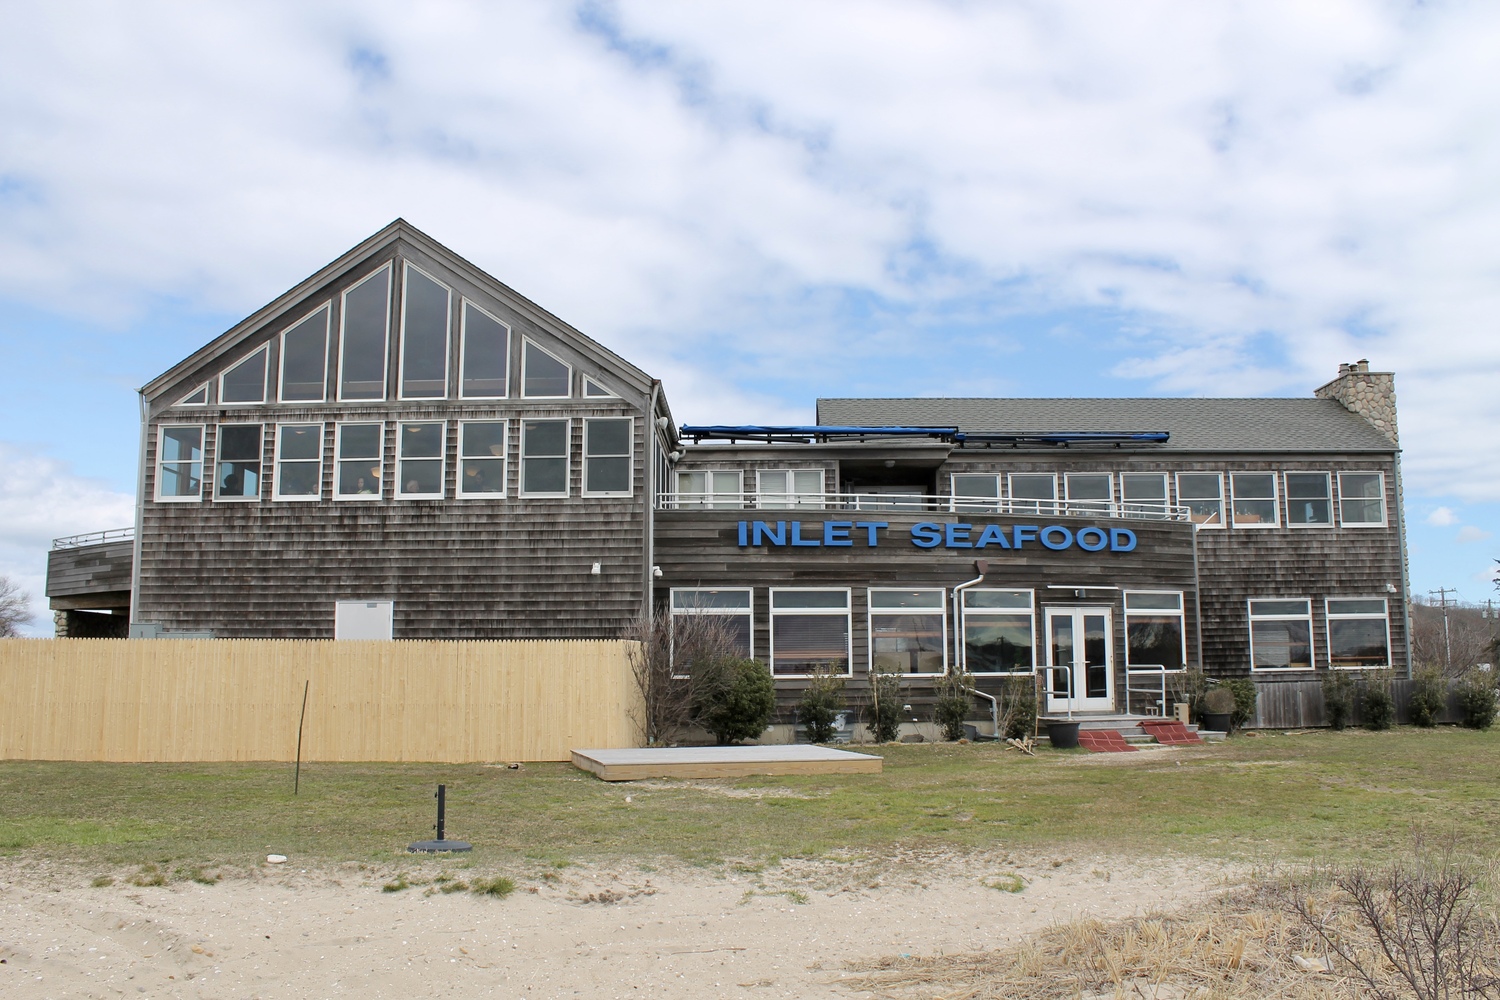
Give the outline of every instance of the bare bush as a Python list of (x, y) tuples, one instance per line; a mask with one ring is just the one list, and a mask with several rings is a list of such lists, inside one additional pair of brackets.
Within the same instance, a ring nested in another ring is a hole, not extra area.
[(734, 635), (722, 616), (702, 614), (673, 616), (665, 608), (650, 617), (637, 620), (626, 631), (622, 638), (636, 642), (630, 653), (632, 672), (641, 701), (633, 716), (641, 737), (646, 746), (661, 746), (675, 741), (694, 720), (694, 664), (717, 664), (737, 657)]
[(0, 577), (0, 637), (17, 637), (20, 633), (20, 628), (30, 622), (33, 618), (30, 608), (31, 595), (21, 589), (8, 578)]

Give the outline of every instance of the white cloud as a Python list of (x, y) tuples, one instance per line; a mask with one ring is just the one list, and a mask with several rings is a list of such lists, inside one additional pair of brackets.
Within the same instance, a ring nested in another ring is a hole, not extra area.
[(1460, 522), (1458, 516), (1451, 507), (1441, 506), (1436, 508), (1427, 516), (1426, 523), (1433, 526), (1444, 527), (1451, 526)]
[(1471, 525), (1464, 525), (1457, 534), (1456, 539), (1459, 543), (1469, 543), (1480, 542), (1493, 537), (1493, 533)]

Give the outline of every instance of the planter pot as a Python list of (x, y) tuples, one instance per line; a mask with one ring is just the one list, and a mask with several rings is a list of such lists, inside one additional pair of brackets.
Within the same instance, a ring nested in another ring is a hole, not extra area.
[(1048, 722), (1047, 727), (1049, 742), (1052, 747), (1060, 749), (1071, 749), (1079, 746), (1079, 736), (1080, 722)]
[(1200, 717), (1200, 728), (1217, 732), (1229, 733), (1232, 713), (1203, 713)]

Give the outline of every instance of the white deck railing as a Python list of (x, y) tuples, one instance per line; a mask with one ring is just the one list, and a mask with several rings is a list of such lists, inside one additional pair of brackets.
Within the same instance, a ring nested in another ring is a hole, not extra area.
[(1188, 521), (1190, 513), (1189, 507), (1157, 503), (1129, 503), (1106, 501), (1048, 500), (879, 493), (829, 493), (817, 494), (682, 492), (657, 496), (657, 508), (664, 510), (707, 510), (808, 511), (858, 511), (900, 513), (954, 513), (961, 514), (1051, 517), (1086, 517), (1146, 520)]
[(53, 539), (52, 550), (67, 549), (109, 542), (133, 540), (135, 535), (134, 526), (86, 533)]

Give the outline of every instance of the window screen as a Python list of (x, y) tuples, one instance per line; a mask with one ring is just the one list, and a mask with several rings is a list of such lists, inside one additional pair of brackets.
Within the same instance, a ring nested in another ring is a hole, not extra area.
[(338, 498), (375, 500), (381, 497), (384, 424), (378, 423), (347, 423), (338, 425), (337, 464), (335, 483), (335, 494)]
[(203, 441), (204, 429), (200, 426), (162, 426), (159, 433), (156, 493), (159, 499), (181, 500), (201, 498), (202, 488)]
[(1338, 477), (1340, 501), (1340, 519), (1343, 526), (1383, 526), (1385, 522), (1385, 503), (1383, 477), (1382, 473), (1340, 473)]
[(266, 376), (269, 345), (264, 345), (257, 351), (225, 372), (221, 380), (220, 399), (224, 404), (247, 403), (264, 403), (266, 396)]
[(1154, 473), (1121, 473), (1122, 502), (1127, 505), (1127, 513), (1133, 517), (1164, 518), (1168, 499), (1166, 474)]
[(945, 672), (947, 663), (945, 592), (940, 589), (870, 589), (869, 594), (869, 633), (872, 670), (904, 674), (939, 674)]
[(276, 477), (274, 495), (276, 499), (318, 500), (321, 492), (322, 424), (299, 424), (277, 426)]
[(458, 487), (459, 494), (469, 496), (503, 496), (506, 491), (506, 421), (470, 421), (460, 424), (461, 444), (461, 466)]
[(262, 424), (227, 424), (219, 426), (217, 433), (217, 494), (220, 498), (231, 499), (259, 498), (260, 492), (263, 433)]
[(1070, 512), (1074, 514), (1110, 514), (1112, 496), (1112, 476), (1107, 473), (1066, 474), (1064, 486)]
[(509, 328), (468, 301), (463, 305), (461, 396), (468, 398), (499, 398), (508, 395)]
[(952, 478), (952, 502), (954, 511), (963, 512), (981, 512), (994, 513), (999, 511), (999, 476), (979, 474), (954, 474)]
[(1305, 599), (1268, 599), (1249, 601), (1252, 668), (1258, 670), (1313, 670), (1311, 603)]
[(403, 306), (401, 368), (401, 398), (432, 398), (446, 396), (450, 294), (448, 289), (408, 263), (405, 267)]
[(331, 306), (325, 306), (283, 333), (281, 343), (280, 399), (284, 401), (323, 401), (326, 393), (327, 345)]
[(1191, 520), (1202, 527), (1221, 528), (1225, 526), (1222, 493), (1222, 476), (1217, 473), (1180, 473), (1177, 478), (1178, 502), (1189, 509)]
[(1273, 527), (1278, 524), (1276, 490), (1276, 477), (1274, 473), (1232, 473), (1231, 484), (1233, 523), (1235, 527)]
[(398, 470), (397, 474), (398, 496), (406, 499), (427, 498), (441, 498), (444, 493), (444, 451), (445, 425), (441, 422), (409, 422), (399, 424), (398, 439)]
[(1034, 667), (1034, 640), (1033, 593), (1027, 590), (970, 589), (962, 592), (964, 667), (972, 673), (1030, 673)]
[(632, 463), (632, 421), (628, 418), (611, 418), (607, 419), (585, 419), (584, 424), (585, 477), (584, 490), (586, 494), (628, 496), (632, 491), (631, 477)]
[(824, 671), (847, 674), (851, 671), (849, 592), (844, 590), (773, 590), (771, 594), (771, 626), (772, 672), (778, 675), (804, 675)]
[(1051, 474), (1012, 474), (1009, 479), (1011, 501), (1010, 508), (1015, 513), (1054, 513), (1055, 506), (1052, 502), (1056, 497), (1056, 477)]
[(535, 344), (528, 341), (523, 344), (523, 397), (566, 397), (570, 395), (571, 370), (566, 364)]
[(1285, 473), (1288, 520), (1290, 525), (1301, 526), (1332, 525), (1332, 505), (1330, 491), (1330, 476), (1326, 473), (1289, 473)]
[(566, 496), (568, 492), (568, 420), (528, 420), (522, 422), (522, 451), (521, 494), (529, 496)]
[(345, 292), (342, 301), (340, 348), (340, 398), (344, 400), (384, 399), (389, 321), (390, 268), (386, 267)]

